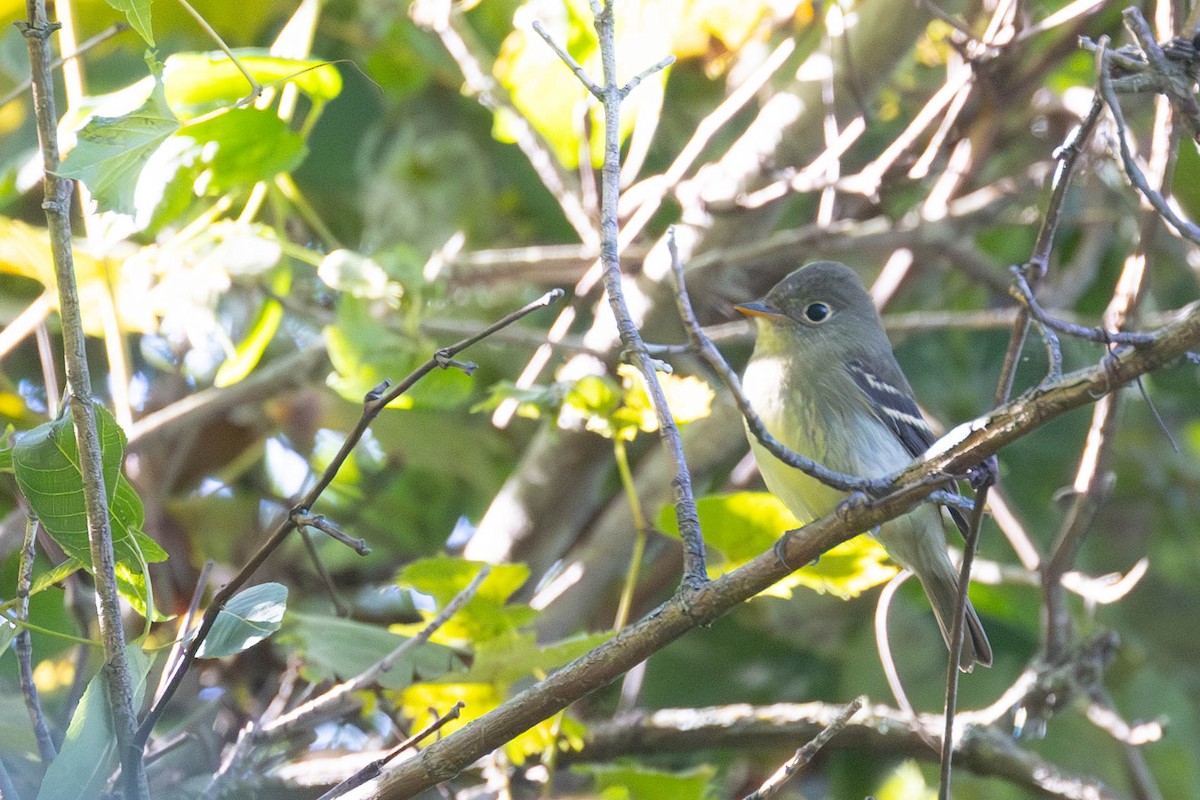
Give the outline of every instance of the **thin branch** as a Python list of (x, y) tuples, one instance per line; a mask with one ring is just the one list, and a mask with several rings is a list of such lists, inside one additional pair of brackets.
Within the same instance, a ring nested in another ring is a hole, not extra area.
[(154, 695), (154, 703), (158, 702), (164, 692), (169, 676), (177, 669), (180, 650), (188, 639), (188, 634), (208, 584), (208, 577), (212, 570), (214, 563), (211, 559), (206, 561), (201, 568), (186, 612), (182, 617), (177, 628), (176, 636), (171, 648), (168, 652), (156, 691)]
[(459, 700), (449, 712), (437, 718), (434, 722), (418, 733), (410, 737), (379, 759), (372, 762), (321, 796), (317, 800), (332, 800), (379, 776), (385, 766), (397, 756), (416, 745), (421, 741), (439, 730), (449, 722), (459, 717), (466, 704)]
[(249, 579), (296, 527), (296, 514), (308, 512), (333, 480), (376, 416), (423, 377), (465, 349), (495, 332), (552, 303), (562, 296), (562, 290), (555, 289), (480, 331), (451, 346), (441, 349), (389, 391), (387, 380), (365, 396), (361, 416), (321, 476), (296, 507), (275, 529), (238, 573), (214, 595), (202, 618), (200, 625), (161, 696), (148, 712), (137, 730), (136, 745), (140, 751), (194, 659), (196, 654), (224, 605)]
[(127, 800), (143, 800), (149, 796), (141, 748), (135, 745), (136, 716), (132, 678), (126, 652), (118, 589), (115, 574), (115, 562), (90, 375), (72, 252), (70, 210), (72, 182), (56, 176), (60, 161), (57, 137), (57, 122), (48, 40), (57, 26), (49, 23), (44, 0), (26, 0), (28, 22), (18, 22), (29, 51), (38, 137), (42, 155), (44, 197), (43, 201), (58, 289), (67, 377), (72, 396), (71, 411), (78, 452), (91, 559), (97, 592), (96, 608), (106, 661), (104, 672), (109, 692), (109, 703)]
[[(47, 766), (56, 757), (57, 753), (40, 701), (37, 687), (33, 676), (31, 636), (28, 629), (23, 628), (15, 637), (13, 644), (18, 660), (20, 686), (31, 721), (42, 762)], [(23, 623), (29, 619), (29, 594), (32, 583), (33, 564), (36, 555), (35, 538), (38, 522), (37, 514), (31, 508), (27, 513), (26, 531), (20, 557), (17, 587), (17, 618)]]
[(844, 729), (851, 719), (866, 704), (866, 696), (860, 696), (849, 704), (814, 737), (796, 752), (794, 756), (777, 770), (760, 788), (746, 796), (744, 800), (765, 800), (778, 792), (784, 783), (809, 764), (814, 756), (839, 733)]
[[(601, 11), (598, 2), (593, 2), (594, 21), (599, 43), (604, 84), (601, 90), (579, 70), (575, 72), (585, 86), (602, 100), (604, 111), (604, 156), (601, 174), (601, 192), (600, 247), (604, 286), (625, 353), (642, 375), (658, 420), (660, 440), (675, 462), (676, 472), (673, 482), (676, 512), (684, 548), (683, 588), (690, 589), (703, 585), (708, 581), (703, 543), (690, 475), (680, 436), (656, 373), (655, 361), (649, 354), (624, 297), (619, 257), (621, 242), (618, 209), (620, 193), (620, 108), (622, 94), (617, 78), (614, 12), (610, 2)], [(552, 44), (561, 57), (568, 54)], [(544, 30), (539, 33), (549, 40)]]
[[(383, 774), (377, 789), (368, 796), (381, 800), (409, 797), (459, 773), (480, 757), (511, 738), (512, 732), (529, 728), (587, 694), (612, 682), (616, 677), (693, 628), (707, 624), (787, 575), (790, 571), (770, 549), (743, 566), (662, 605), (623, 632), (453, 734), (423, 750), (419, 756)], [(850, 506), (810, 523), (784, 543), (783, 554), (789, 564), (806, 564), (833, 546), (908, 511), (934, 490), (934, 481), (963, 472), (1060, 415), (1086, 405), (1123, 384), (1175, 361), (1200, 342), (1200, 304), (1194, 304), (1184, 318), (1161, 328), (1153, 346), (1119, 353), (1108, 366), (1096, 366), (1070, 373), (1054, 383), (1033, 389), (975, 422), (965, 437), (940, 453), (906, 468), (895, 480), (893, 492), (880, 499)], [(1002, 759), (1015, 758), (1029, 768), (1048, 768), (1041, 773), (1046, 781), (1061, 771), (1049, 765), (1031, 763), (1009, 739), (986, 740)]]
[(620, 89), (620, 97), (622, 101), (644, 80), (665, 69), (675, 63), (676, 59), (675, 55), (668, 55), (657, 63), (645, 69), (637, 75), (628, 83)]
[(340, 530), (335, 523), (321, 515), (315, 515), (305, 511), (298, 511), (293, 513), (293, 521), (296, 526), (302, 528), (313, 527), (353, 550), (360, 556), (366, 556), (372, 551), (364, 540), (352, 537)]
[(1122, 109), (1113, 89), (1109, 62), (1111, 55), (1106, 48), (1100, 50), (1100, 91), (1105, 103), (1109, 108), (1117, 127), (1117, 139), (1123, 167), (1128, 178), (1151, 205), (1178, 234), (1193, 244), (1200, 244), (1200, 226), (1183, 219), (1171, 206), (1162, 195), (1151, 187), (1148, 180), (1136, 163), (1136, 159), (1129, 146), (1126, 123)]
[[(562, 754), (564, 762), (609, 762), (622, 756), (736, 749), (755, 751), (784, 746), (797, 739), (815, 736), (844, 710), (838, 704), (816, 703), (784, 703), (762, 706), (739, 704), (717, 707), (664, 709), (618, 720), (588, 722), (588, 737), (580, 751)], [(1065, 800), (1123, 800), (1121, 795), (1090, 777), (1067, 771), (1020, 747), (1008, 733), (980, 725), (962, 737), (955, 754), (956, 763), (978, 775), (1001, 779), (1037, 795)], [(936, 757), (921, 738), (920, 731), (933, 732), (940, 720), (933, 714), (914, 719), (886, 706), (870, 705), (860, 711), (825, 748), (840, 751), (860, 751), (932, 761)]]
[[(66, 63), (83, 55), (100, 44), (129, 29), (129, 25), (124, 22), (117, 22), (81, 43), (75, 51), (68, 55), (54, 59), (49, 65), (52, 71), (60, 68)], [(0, 108), (20, 96), (32, 86), (32, 78), (22, 81), (0, 98)]]
[(990, 470), (985, 470), (983, 480), (976, 488), (975, 503), (966, 534), (958, 585), (958, 601), (950, 633), (944, 711), (944, 725), (941, 752), (939, 795), (940, 800), (949, 800), (951, 772), (954, 749), (954, 722), (956, 713), (959, 681), (959, 654), (963, 648), (965, 627), (965, 614), (971, 571), (989, 490), (994, 481), (995, 465), (993, 460)]
[[(1100, 508), (1110, 496), (1115, 478), (1107, 473), (1115, 441), (1120, 393), (1115, 393), (1100, 400), (1093, 409), (1092, 420), (1073, 484), (1074, 494), (1063, 520), (1056, 543), (1040, 569), (1045, 608), (1043, 637), (1044, 657), (1053, 664), (1067, 657), (1073, 622), (1065, 604), (1063, 577), (1074, 561), (1082, 542)], [(1128, 256), (1103, 316), (1105, 345), (1120, 341), (1112, 332), (1123, 328), (1136, 313), (1142, 294), (1148, 256), (1159, 228), (1159, 219), (1152, 205), (1144, 209), (1140, 223), (1137, 251)], [(1150, 155), (1150, 171), (1160, 197), (1171, 192), (1180, 134), (1172, 126), (1173, 107), (1165, 97), (1158, 97)], [(1029, 307), (1037, 314), (1035, 299)]]
[[(1030, 268), (1029, 283), (1034, 290), (1047, 271), (1049, 258), (1065, 200), (1076, 165), (1097, 124), (1103, 107), (1098, 98), (1094, 98), (1089, 113), (1059, 151), (1056, 158), (1056, 166), (1053, 176), (1051, 197), (1028, 263)], [(1017, 364), (1027, 336), (1030, 322), (1028, 312), (1019, 312), (1008, 346), (997, 384), (994, 403), (999, 406), (1011, 397)]]
[(888, 637), (887, 621), (890, 605), (897, 591), (914, 574), (906, 569), (901, 569), (884, 587), (880, 593), (874, 617), (874, 629), (877, 650), (887, 683), (901, 713), (914, 723), (914, 729), (933, 752), (939, 752), (939, 745), (931, 731), (918, 723), (918, 715), (906, 693), (892, 654)]
[(218, 47), (230, 60), (248, 82), (251, 88), (250, 93), (236, 104), (237, 107), (243, 107), (255, 101), (262, 93), (264, 88), (253, 76), (233, 53), (223, 39), (204, 17), (186, 0), (176, 0), (193, 19), (214, 41)]
[(533, 29), (555, 53), (572, 72), (580, 82), (595, 98), (603, 102), (605, 98), (603, 89), (590, 78), (584, 69), (564, 48), (559, 45), (539, 21), (535, 20), (532, 24)]
[(515, 141), (545, 188), (558, 204), (565, 218), (586, 248), (594, 250), (597, 244), (593, 218), (582, 202), (579, 189), (570, 185), (568, 173), (562, 169), (551, 147), (529, 121), (514, 105), (483, 64), (483, 59), (451, 2), (414, 2), (411, 11), (414, 23), (436, 34), (462, 74), (465, 88), (483, 107), (493, 112), (506, 112)]

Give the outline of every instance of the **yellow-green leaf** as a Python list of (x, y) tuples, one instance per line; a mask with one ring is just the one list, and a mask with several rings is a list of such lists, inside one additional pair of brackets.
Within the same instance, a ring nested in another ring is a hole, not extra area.
[[(696, 501), (705, 541), (724, 559), (712, 568), (720, 574), (732, 570), (774, 546), (777, 539), (787, 531), (800, 527), (800, 523), (774, 495), (763, 492), (743, 492), (734, 494), (703, 497)], [(764, 592), (773, 596), (790, 597), (793, 589), (800, 586), (844, 598), (853, 597), (890, 579), (898, 570), (890, 561), (884, 548), (870, 536), (858, 536), (827, 551), (816, 561), (791, 574)], [(657, 520), (663, 530), (678, 537), (678, 527), (672, 507), (664, 507)]]

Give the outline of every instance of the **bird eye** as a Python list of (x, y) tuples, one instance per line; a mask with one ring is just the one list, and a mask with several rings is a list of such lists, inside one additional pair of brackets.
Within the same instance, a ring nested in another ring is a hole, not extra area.
[(831, 314), (831, 310), (827, 304), (820, 302), (814, 302), (805, 307), (803, 313), (805, 318), (812, 323), (820, 323), (826, 320)]

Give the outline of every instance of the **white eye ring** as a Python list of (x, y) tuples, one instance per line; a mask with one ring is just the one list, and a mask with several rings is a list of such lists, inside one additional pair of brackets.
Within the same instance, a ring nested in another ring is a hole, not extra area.
[(831, 316), (832, 312), (828, 304), (821, 302), (813, 302), (806, 306), (803, 311), (803, 315), (806, 320), (815, 324), (819, 324), (824, 322)]

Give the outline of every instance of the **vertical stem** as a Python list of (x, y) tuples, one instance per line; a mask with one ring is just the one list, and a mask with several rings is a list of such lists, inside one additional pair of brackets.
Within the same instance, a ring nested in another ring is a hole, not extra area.
[(631, 556), (630, 564), (620, 598), (614, 626), (615, 631), (621, 631), (627, 624), (646, 542), (648, 527), (629, 465), (625, 441), (617, 435), (614, 439), (614, 450), (620, 479), (631, 509), (635, 530), (635, 538)]
[[(18, 659), (20, 683), (33, 728), (41, 759), (47, 765), (56, 757), (57, 753), (40, 703), (38, 691), (33, 678), (31, 634), (26, 627), (15, 637), (14, 646)], [(31, 508), (27, 513), (26, 532), (20, 558), (17, 593), (19, 619), (26, 623), (29, 617), (29, 597), (32, 581), (33, 564), (36, 554), (35, 541), (38, 519)]]
[(49, 22), (44, 0), (26, 0), (28, 21), (19, 25), (26, 39), (30, 56), (34, 105), (44, 170), (44, 207), (57, 281), (68, 384), (72, 392), (71, 407), (82, 477), (90, 548), (95, 578), (97, 615), (106, 658), (104, 670), (127, 800), (143, 800), (149, 796), (141, 750), (132, 746), (136, 724), (133, 684), (128, 664), (115, 575), (115, 563), (93, 401), (71, 245), (70, 210), (72, 183), (55, 175), (59, 162), (56, 125), (57, 121), (47, 39), (57, 27)]
[(624, 93), (618, 82), (616, 66), (615, 18), (612, 0), (591, 0), (601, 54), (603, 81), (601, 92), (604, 111), (604, 158), (601, 174), (600, 250), (604, 285), (620, 336), (631, 361), (641, 372), (658, 419), (661, 438), (678, 468), (672, 482), (684, 556), (683, 585), (689, 589), (701, 586), (708, 581), (703, 546), (690, 475), (678, 429), (673, 420), (651, 359), (624, 297), (620, 273), (618, 208), (620, 171), (619, 109)]

